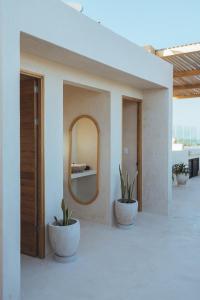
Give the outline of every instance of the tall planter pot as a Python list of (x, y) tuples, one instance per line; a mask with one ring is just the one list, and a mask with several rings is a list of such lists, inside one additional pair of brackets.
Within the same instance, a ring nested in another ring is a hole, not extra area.
[(51, 246), (54, 252), (54, 257), (56, 261), (61, 262), (66, 262), (71, 261), (75, 259), (75, 255), (77, 251), (79, 245), (80, 237), (80, 224), (79, 220), (76, 219), (72, 219), (70, 225), (64, 226), (56, 226), (55, 223), (51, 224), (49, 224), (49, 238)]
[(177, 184), (180, 185), (186, 185), (187, 182), (189, 178), (189, 175), (186, 175), (182, 173), (181, 174), (177, 174), (176, 176)]
[(138, 204), (137, 200), (134, 200), (130, 203), (124, 203), (122, 199), (119, 199), (115, 201), (115, 214), (118, 225), (120, 225), (125, 228), (128, 228), (135, 223), (136, 218), (138, 211)]

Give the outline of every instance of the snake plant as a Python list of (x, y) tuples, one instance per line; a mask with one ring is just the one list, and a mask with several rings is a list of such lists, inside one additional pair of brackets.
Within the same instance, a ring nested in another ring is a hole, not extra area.
[(54, 216), (55, 221), (55, 225), (58, 226), (67, 226), (71, 224), (71, 220), (72, 212), (71, 213), (65, 203), (65, 200), (63, 199), (62, 198), (61, 207), (63, 214), (63, 218), (62, 220), (58, 220), (57, 217)]
[(129, 175), (127, 171), (126, 172), (124, 176), (123, 174), (120, 165), (119, 166), (120, 179), (121, 187), (121, 202), (126, 203), (132, 203), (133, 201), (133, 196), (136, 180), (138, 174), (138, 170), (136, 173), (131, 183), (130, 182)]

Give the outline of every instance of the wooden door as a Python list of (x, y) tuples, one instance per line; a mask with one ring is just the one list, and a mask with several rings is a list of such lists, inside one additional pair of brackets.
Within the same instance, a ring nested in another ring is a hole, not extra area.
[(37, 92), (38, 84), (38, 79), (21, 75), (20, 86), (20, 147), (21, 145), (20, 153), (21, 161), (20, 165), (21, 169), (21, 236), (21, 253), (32, 256), (38, 256), (38, 185), (38, 123), (38, 96)]
[[(137, 112), (138, 109), (137, 102), (124, 100), (123, 103), (123, 140), (122, 166), (123, 170), (128, 172), (129, 175), (131, 179), (131, 181), (134, 177), (138, 168), (137, 163), (138, 162), (137, 143)], [(137, 189), (135, 189), (135, 192), (134, 197), (138, 198), (137, 197)]]
[(142, 103), (140, 100), (128, 98), (129, 97), (123, 97), (122, 124), (123, 135), (122, 144), (122, 168), (127, 171), (132, 179), (135, 175), (136, 171), (138, 171), (136, 192), (134, 197), (137, 197), (138, 203), (138, 210), (142, 212)]

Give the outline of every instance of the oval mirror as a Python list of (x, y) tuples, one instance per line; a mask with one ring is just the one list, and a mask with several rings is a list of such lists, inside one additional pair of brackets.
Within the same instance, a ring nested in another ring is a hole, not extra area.
[(69, 133), (70, 137), (69, 162), (69, 189), (73, 199), (79, 203), (84, 205), (89, 204), (94, 201), (97, 197), (98, 193), (98, 184), (99, 162), (99, 128), (97, 123), (92, 117), (85, 115), (80, 116), (73, 121), (70, 127)]

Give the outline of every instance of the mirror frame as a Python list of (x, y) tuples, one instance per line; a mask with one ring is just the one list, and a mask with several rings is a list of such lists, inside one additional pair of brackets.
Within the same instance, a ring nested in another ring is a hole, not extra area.
[[(78, 203), (82, 205), (88, 205), (94, 202), (97, 198), (99, 194), (99, 171), (100, 151), (100, 130), (99, 126), (97, 122), (93, 117), (89, 115), (84, 114), (75, 118), (72, 122), (69, 129), (69, 148), (68, 167), (68, 188), (71, 195), (74, 200)], [(72, 148), (72, 131), (74, 126), (78, 120), (83, 119), (81, 118), (86, 118), (92, 121), (96, 128), (97, 132), (97, 154), (96, 152), (97, 157), (97, 161), (96, 180), (96, 192), (93, 198), (92, 199), (85, 203), (81, 202), (81, 200), (77, 197), (74, 194), (72, 190), (71, 183), (71, 168)]]

